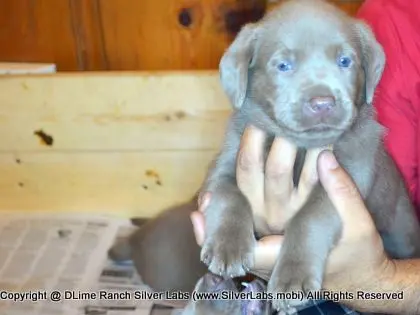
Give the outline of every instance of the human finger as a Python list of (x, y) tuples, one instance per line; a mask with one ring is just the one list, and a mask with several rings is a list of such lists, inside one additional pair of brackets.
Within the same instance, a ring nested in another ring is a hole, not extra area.
[(265, 198), (265, 204), (268, 209), (280, 209), (282, 204), (286, 204), (289, 202), (293, 188), (293, 169), (296, 157), (297, 149), (296, 147), (284, 138), (276, 138), (273, 143), (268, 156), (266, 165), (264, 186)]
[(348, 225), (354, 224), (360, 227), (361, 224), (365, 224), (366, 229), (374, 225), (371, 217), (365, 206), (364, 202), (357, 187), (352, 179), (342, 167), (338, 163), (335, 157), (331, 151), (327, 150), (321, 153), (319, 157), (318, 168), (319, 177), (322, 184), (335, 208), (344, 222)]
[(198, 200), (198, 209), (200, 212), (204, 212), (206, 208), (207, 208), (210, 201), (211, 195), (209, 192), (204, 192), (206, 193), (201, 194)]
[(249, 201), (253, 209), (264, 207), (264, 147), (265, 135), (263, 131), (253, 126), (249, 126), (245, 131), (241, 141), (240, 149), (238, 153), (238, 158), (236, 174), (237, 183), (239, 188)]
[(306, 199), (307, 197), (318, 180), (318, 174), (317, 165), (319, 154), (325, 149), (321, 148), (315, 148), (313, 149), (309, 149), (306, 154), (304, 163), (300, 177), (299, 184), (296, 190), (297, 195), (301, 199)]
[(192, 222), (193, 226), (193, 228), (197, 244), (201, 247), (204, 242), (205, 234), (205, 225), (203, 212), (195, 211), (191, 213), (190, 218)]
[(254, 252), (254, 265), (253, 270), (268, 271), (270, 274), (279, 255), (284, 236), (278, 235), (271, 235), (263, 238), (258, 241), (255, 247)]

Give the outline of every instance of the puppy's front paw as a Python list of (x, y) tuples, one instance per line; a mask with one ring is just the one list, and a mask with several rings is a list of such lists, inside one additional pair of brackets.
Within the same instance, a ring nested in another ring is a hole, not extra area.
[(307, 302), (308, 293), (321, 290), (322, 282), (322, 274), (320, 275), (315, 271), (311, 264), (286, 258), (279, 262), (274, 269), (268, 284), (268, 290), (273, 296), (273, 309), (287, 313), (294, 309), (294, 307), (301, 305)]
[(226, 277), (235, 277), (244, 275), (253, 267), (254, 261), (253, 251), (256, 242), (253, 231), (243, 227), (231, 228), (226, 227), (220, 229), (215, 233), (207, 238), (201, 250), (201, 259), (208, 267), (211, 272)]

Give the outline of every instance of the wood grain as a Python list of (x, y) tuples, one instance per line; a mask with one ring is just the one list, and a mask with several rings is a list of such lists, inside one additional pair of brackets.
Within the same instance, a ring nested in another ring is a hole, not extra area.
[(353, 16), (356, 15), (357, 12), (360, 7), (364, 1), (365, 0), (329, 0), (332, 2), (340, 8), (349, 14)]
[[(131, 73), (100, 73), (46, 76), (40, 77), (16, 77), (0, 79), (0, 132), (2, 136), (0, 143), (0, 151), (49, 152), (53, 151), (86, 150), (90, 151), (131, 150), (212, 150), (219, 147), (223, 136), (227, 119), (230, 112), (230, 105), (221, 88), (217, 72), (192, 72), (188, 73)], [(52, 145), (47, 145), (35, 131), (42, 131), (53, 139)]]
[[(188, 69), (212, 69), (217, 68), (220, 57), (232, 39), (232, 35), (228, 26), (235, 29), (235, 22), (228, 18), (233, 12), (248, 10), (247, 12), (257, 12), (243, 18), (244, 22), (258, 19), (262, 14), (255, 16), (265, 5), (263, 0), (246, 0), (242, 1), (230, 0), (197, 1), (189, 0), (157, 0), (123, 0), (113, 1), (105, 0), (100, 2), (106, 51), (111, 69), (122, 70), (134, 69), (151, 70), (173, 69), (177, 70)], [(184, 16), (184, 23), (180, 20)]]
[[(355, 15), (360, 7), (364, 1), (365, 0), (327, 0), (335, 5), (340, 8), (340, 9), (353, 16)], [(268, 5), (268, 10), (272, 10), (282, 2), (286, 0), (279, 0), (277, 1), (270, 1)]]
[[(58, 66), (58, 70), (183, 70), (216, 69), (221, 56), (243, 24), (259, 19), (266, 9), (265, 0), (141, 0), (19, 0), (13, 1), (0, 1), (0, 61), (43, 62), (55, 62)], [(355, 14), (363, 0), (331, 0), (348, 13)]]
[(108, 70), (109, 68), (108, 62), (104, 45), (103, 36), (102, 22), (100, 18), (100, 5), (99, 0), (68, 0), (69, 2), (70, 11), (73, 33), (77, 48), (77, 55), (79, 67), (79, 70)]
[(99, 212), (127, 217), (134, 216), (150, 217), (156, 214), (168, 207), (189, 200), (197, 190), (204, 178), (205, 172), (215, 152), (186, 151), (150, 152), (137, 153), (116, 151), (104, 153), (81, 152), (51, 153), (0, 153), (0, 209), (11, 210), (46, 211), (70, 211)]
[[(136, 0), (121, 0), (117, 1), (101, 0), (100, 5), (101, 19), (103, 26), (105, 47), (110, 69), (121, 70), (139, 69), (144, 70), (165, 70), (216, 69), (223, 53), (233, 39), (240, 27), (246, 23), (258, 20), (263, 14), (266, 9), (265, 1), (259, 0), (204, 0), (200, 1), (186, 0), (175, 1), (171, 0), (144, 0), (140, 2)], [(363, 0), (347, 1), (331, 1), (350, 14), (354, 15), (361, 4)], [(180, 21), (181, 14), (185, 12), (188, 26), (183, 25)]]
[(35, 62), (56, 63), (59, 70), (74, 70), (79, 69), (77, 54), (76, 40), (73, 33), (69, 5), (68, 0), (12, 0), (0, 1), (0, 61)]
[(0, 209), (19, 210), (30, 210), (103, 212), (125, 216), (153, 216), (167, 207), (190, 199), (199, 188), (209, 164), (217, 152), (225, 130), (225, 121), (230, 110), (226, 99), (219, 86), (217, 72), (165, 73), (112, 73), (82, 73), (35, 76), (13, 76), (0, 78), (0, 130), (3, 134), (0, 143)]

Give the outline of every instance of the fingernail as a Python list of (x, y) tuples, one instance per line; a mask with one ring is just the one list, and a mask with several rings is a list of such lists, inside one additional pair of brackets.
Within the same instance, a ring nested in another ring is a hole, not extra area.
[(190, 219), (191, 220), (193, 227), (193, 229), (195, 236), (197, 244), (200, 246), (202, 245), (203, 241), (199, 225), (200, 225), (199, 219), (198, 219), (197, 215), (193, 212), (192, 214), (191, 212)]
[(199, 208), (199, 211), (204, 211), (207, 207), (209, 203), (210, 197), (210, 193), (207, 192), (200, 196), (198, 204)]
[(257, 134), (262, 135), (265, 133), (262, 130), (255, 126), (251, 124), (246, 127), (250, 130), (250, 131), (254, 133), (259, 133)]
[(260, 129), (252, 125), (251, 124), (248, 128), (248, 131), (245, 136), (248, 137), (248, 141), (250, 138), (250, 141), (253, 146), (253, 147), (257, 147), (261, 146), (261, 142), (262, 142), (265, 136), (265, 133)]
[(198, 235), (200, 223), (200, 221), (196, 214), (194, 212), (190, 214), (190, 219), (192, 223), (195, 234)]
[(331, 150), (324, 150), (326, 151), (322, 152), (321, 161), (327, 169), (332, 170), (337, 169), (339, 166), (338, 162), (335, 157)]

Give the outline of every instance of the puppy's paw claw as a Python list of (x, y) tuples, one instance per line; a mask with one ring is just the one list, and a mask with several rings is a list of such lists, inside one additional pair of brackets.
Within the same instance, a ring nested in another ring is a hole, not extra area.
[(253, 250), (254, 252), (255, 240), (253, 234), (236, 238), (231, 237), (232, 241), (226, 241), (227, 237), (222, 237), (221, 233), (217, 233), (213, 238), (205, 242), (201, 251), (201, 261), (206, 264), (212, 273), (231, 278), (245, 275), (253, 266), (254, 261)]
[(321, 290), (322, 283), (319, 279), (323, 277), (318, 277), (308, 265), (293, 261), (287, 261), (279, 264), (279, 268), (275, 269), (268, 284), (268, 290), (273, 296), (273, 308), (279, 311), (284, 311), (286, 312), (293, 308), (304, 304), (308, 302), (308, 294)]

